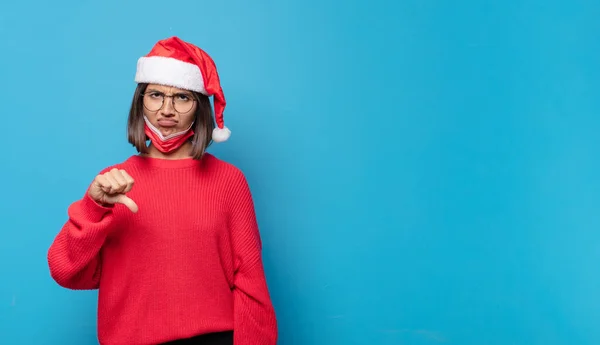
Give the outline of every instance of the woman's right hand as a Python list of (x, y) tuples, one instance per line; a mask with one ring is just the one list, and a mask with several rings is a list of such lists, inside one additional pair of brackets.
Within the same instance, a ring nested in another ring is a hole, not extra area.
[(99, 175), (95, 178), (90, 187), (88, 193), (91, 198), (100, 204), (111, 204), (121, 203), (128, 207), (131, 211), (135, 213), (138, 211), (138, 207), (136, 203), (125, 194), (132, 189), (134, 182), (133, 178), (124, 170), (114, 168), (114, 169)]

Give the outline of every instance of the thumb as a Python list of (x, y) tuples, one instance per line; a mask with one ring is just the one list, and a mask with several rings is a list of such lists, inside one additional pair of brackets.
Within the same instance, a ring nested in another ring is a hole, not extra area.
[(129, 208), (134, 214), (138, 211), (138, 207), (136, 203), (130, 198), (124, 194), (119, 194), (113, 197), (113, 202), (122, 204)]

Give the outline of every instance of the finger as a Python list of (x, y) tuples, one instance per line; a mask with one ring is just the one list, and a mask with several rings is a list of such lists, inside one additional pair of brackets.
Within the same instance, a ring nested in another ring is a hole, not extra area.
[(122, 188), (115, 178), (110, 173), (105, 173), (104, 175), (106, 179), (110, 184), (110, 191), (107, 193), (111, 194), (115, 194), (120, 193)]
[(123, 194), (119, 194), (113, 197), (110, 197), (111, 201), (114, 201), (114, 203), (119, 203), (124, 205), (130, 209), (133, 213), (136, 213), (139, 209), (137, 205), (132, 199), (127, 196)]
[(134, 179), (124, 170), (120, 170), (121, 175), (123, 176), (127, 183), (127, 187), (125, 190), (125, 192), (129, 192), (132, 188), (134, 184)]
[(98, 175), (94, 181), (95, 184), (105, 193), (109, 193), (111, 189), (111, 184), (106, 178), (104, 175)]
[(127, 183), (125, 179), (119, 170), (115, 168), (110, 171), (110, 176), (113, 177), (118, 184), (119, 186), (118, 190), (115, 192), (121, 193), (125, 192), (127, 187)]

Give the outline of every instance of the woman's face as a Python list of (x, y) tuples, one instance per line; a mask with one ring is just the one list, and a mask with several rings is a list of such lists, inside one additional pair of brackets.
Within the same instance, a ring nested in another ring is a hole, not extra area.
[(154, 84), (149, 84), (147, 87), (143, 97), (144, 113), (150, 122), (165, 136), (174, 133), (186, 130), (192, 125), (197, 104), (193, 95), (190, 91), (173, 87)]

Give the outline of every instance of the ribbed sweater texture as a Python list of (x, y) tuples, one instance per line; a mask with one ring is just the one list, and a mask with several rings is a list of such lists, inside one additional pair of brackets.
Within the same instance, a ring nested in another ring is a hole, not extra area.
[(86, 194), (69, 206), (67, 220), (48, 250), (48, 262), (51, 276), (61, 286), (75, 290), (98, 289), (98, 338), (101, 345), (150, 345), (212, 332), (234, 330), (234, 345), (275, 345), (277, 340), (277, 324), (265, 277), (261, 255), (261, 242), (251, 193), (246, 178), (238, 168), (207, 153), (201, 160), (185, 159), (173, 160), (134, 156), (101, 172), (114, 168), (126, 170), (135, 180), (133, 188), (127, 195), (138, 204), (139, 211), (135, 214), (122, 204), (99, 205)]

